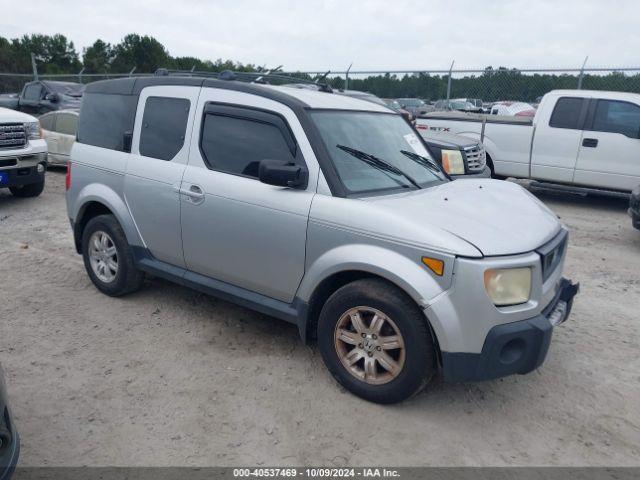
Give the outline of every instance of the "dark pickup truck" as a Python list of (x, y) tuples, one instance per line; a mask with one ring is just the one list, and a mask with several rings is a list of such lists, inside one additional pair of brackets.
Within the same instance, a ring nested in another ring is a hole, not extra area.
[(26, 113), (39, 115), (51, 111), (65, 109), (71, 109), (75, 110), (79, 109), (85, 86), (81, 83), (44, 80), (40, 81), (39, 80), (26, 83), (21, 93), (0, 95), (0, 107), (8, 108), (21, 111)]

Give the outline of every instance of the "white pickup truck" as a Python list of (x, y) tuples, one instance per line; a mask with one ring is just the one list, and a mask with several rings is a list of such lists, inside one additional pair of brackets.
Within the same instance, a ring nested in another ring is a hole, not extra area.
[(479, 139), (484, 143), (487, 155), (487, 161), (494, 177), (505, 177), (528, 178), (573, 186), (621, 192), (629, 192), (640, 184), (640, 94), (616, 92), (576, 90), (558, 90), (550, 92), (544, 96), (534, 117), (513, 117), (452, 112), (429, 113), (426, 117), (418, 119), (416, 127), (419, 132), (444, 131)]

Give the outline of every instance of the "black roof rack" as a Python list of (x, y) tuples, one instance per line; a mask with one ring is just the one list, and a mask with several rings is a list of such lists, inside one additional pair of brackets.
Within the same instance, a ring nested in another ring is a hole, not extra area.
[(311, 80), (283, 73), (276, 69), (256, 72), (246, 72), (227, 70), (216, 72), (188, 70), (172, 70), (164, 68), (158, 68), (153, 76), (174, 76), (214, 78), (219, 80), (234, 81), (273, 85), (284, 85), (288, 83), (311, 85), (315, 85), (318, 91), (322, 91), (328, 93), (334, 92), (328, 84), (320, 81), (325, 79), (329, 72), (315, 80)]

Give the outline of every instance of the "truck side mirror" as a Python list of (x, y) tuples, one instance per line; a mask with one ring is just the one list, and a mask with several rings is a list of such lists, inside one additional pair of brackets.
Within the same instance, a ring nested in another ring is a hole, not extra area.
[(60, 99), (59, 95), (56, 93), (50, 93), (45, 96), (45, 100), (49, 101), (53, 103), (57, 103)]
[(259, 180), (263, 183), (271, 185), (302, 189), (306, 188), (308, 181), (308, 171), (304, 166), (294, 163), (275, 160), (262, 160), (259, 165)]

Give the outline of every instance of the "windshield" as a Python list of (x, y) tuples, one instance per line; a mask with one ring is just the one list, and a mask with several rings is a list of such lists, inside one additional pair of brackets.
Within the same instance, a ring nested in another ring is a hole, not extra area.
[[(360, 193), (396, 189), (413, 189), (444, 181), (446, 177), (427, 162), (420, 161), (420, 157), (431, 159), (423, 144), (412, 129), (399, 115), (369, 112), (323, 111), (316, 111), (311, 114), (343, 184), (350, 193)], [(355, 150), (376, 158), (396, 168), (380, 168), (375, 161), (368, 161), (358, 154)], [(407, 155), (407, 151), (421, 156)]]

